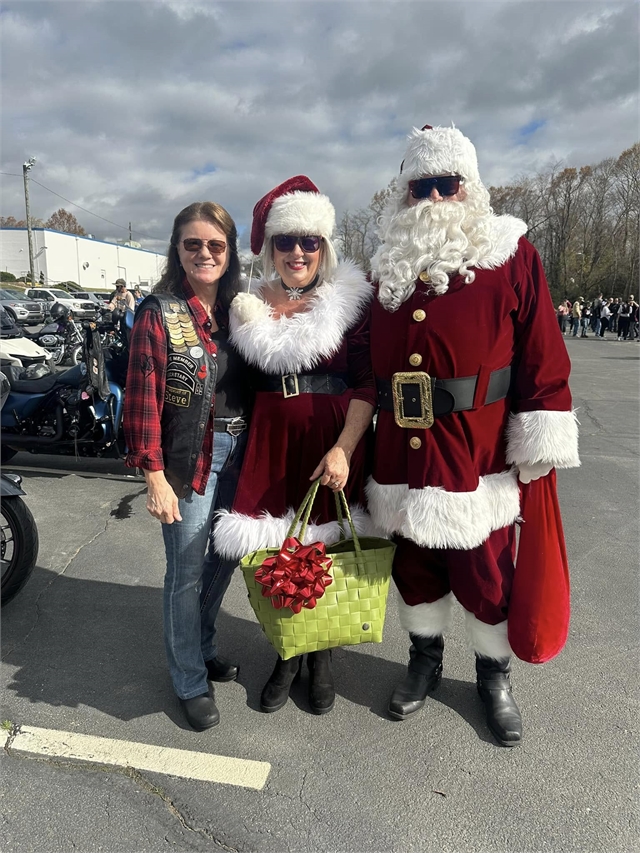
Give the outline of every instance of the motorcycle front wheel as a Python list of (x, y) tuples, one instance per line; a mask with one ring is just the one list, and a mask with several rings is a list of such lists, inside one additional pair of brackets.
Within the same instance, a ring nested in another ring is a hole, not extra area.
[(13, 599), (26, 583), (35, 565), (38, 553), (39, 542), (36, 524), (32, 514), (22, 499), (16, 496), (3, 498), (0, 507), (0, 528), (1, 588), (1, 601), (2, 607)]
[(82, 345), (78, 345), (73, 347), (70, 353), (69, 358), (71, 365), (75, 366), (79, 364), (82, 360)]

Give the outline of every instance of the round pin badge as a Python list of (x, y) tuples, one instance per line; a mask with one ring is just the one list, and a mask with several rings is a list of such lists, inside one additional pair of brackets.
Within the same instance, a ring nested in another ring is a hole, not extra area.
[(199, 346), (195, 346), (190, 348), (190, 353), (194, 358), (198, 358), (202, 357), (204, 353), (203, 349)]

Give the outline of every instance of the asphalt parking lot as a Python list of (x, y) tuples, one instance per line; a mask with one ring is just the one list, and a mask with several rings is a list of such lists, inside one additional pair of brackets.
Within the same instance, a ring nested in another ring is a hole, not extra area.
[[(399, 853), (535, 853), (626, 853), (640, 848), (638, 825), (638, 403), (638, 343), (566, 338), (573, 365), (571, 384), (581, 426), (581, 468), (557, 476), (572, 576), (572, 624), (567, 648), (547, 666), (514, 665), (514, 692), (524, 716), (524, 744), (517, 750), (500, 749), (487, 732), (474, 684), (473, 659), (464, 646), (461, 617), (446, 640), (444, 679), (419, 716), (403, 724), (386, 718), (387, 697), (405, 670), (408, 644), (390, 600), (384, 643), (338, 650), (334, 656), (338, 698), (332, 714), (320, 717), (308, 713), (304, 677), (281, 712), (264, 716), (258, 709), (259, 693), (275, 659), (255, 622), (241, 577), (236, 573), (220, 617), (221, 651), (242, 666), (238, 682), (215, 686), (222, 719), (218, 728), (196, 734), (184, 724), (166, 672), (161, 623), (163, 552), (159, 525), (145, 510), (144, 482), (113, 461), (77, 461), (17, 454), (9, 469), (19, 471), (40, 533), (39, 561), (27, 586), (2, 612), (2, 720), (6, 721), (0, 790), (2, 850), (17, 853), (204, 851), (393, 851)], [(78, 759), (53, 746), (47, 754), (20, 750), (19, 730), (53, 730), (71, 745), (88, 736), (120, 742), (121, 763), (105, 764), (96, 741), (89, 742), (95, 758)], [(140, 768), (141, 745), (171, 759), (170, 749), (192, 752), (180, 776), (169, 761), (165, 770)], [(237, 759), (222, 782), (195, 778), (196, 769), (211, 757)]]

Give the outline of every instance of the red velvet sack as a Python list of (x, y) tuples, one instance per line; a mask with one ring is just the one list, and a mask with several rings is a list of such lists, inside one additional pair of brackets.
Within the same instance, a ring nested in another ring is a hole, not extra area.
[(556, 474), (553, 468), (549, 474), (527, 484), (521, 484), (521, 513), (523, 520), (521, 527), (514, 579), (508, 614), (508, 638), (514, 653), (519, 659), (531, 663), (543, 663), (555, 657), (565, 645), (569, 629), (570, 613), (570, 584), (564, 536), (556, 488)]

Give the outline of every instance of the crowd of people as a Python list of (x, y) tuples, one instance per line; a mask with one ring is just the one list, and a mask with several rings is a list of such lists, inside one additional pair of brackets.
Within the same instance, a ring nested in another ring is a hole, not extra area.
[(577, 297), (573, 303), (567, 299), (562, 300), (557, 307), (556, 311), (558, 323), (562, 334), (583, 338), (593, 336), (598, 339), (603, 339), (608, 331), (618, 341), (639, 341), (639, 306), (633, 294), (626, 298), (614, 297), (605, 298), (601, 292), (596, 298), (589, 302), (581, 296)]
[[(171, 680), (189, 726), (201, 732), (219, 723), (213, 683), (236, 680), (240, 666), (219, 654), (217, 615), (235, 567), (244, 554), (282, 545), (294, 513), (314, 479), (322, 485), (305, 541), (334, 545), (342, 536), (333, 493), (344, 491), (358, 534), (387, 536), (397, 544), (392, 573), (399, 593), (400, 620), (410, 639), (408, 670), (389, 698), (388, 716), (402, 721), (418, 713), (442, 678), (444, 639), (456, 600), (463, 608), (468, 645), (475, 659), (477, 686), (489, 729), (501, 746), (519, 745), (523, 722), (510, 685), (511, 640), (530, 620), (545, 622), (546, 597), (532, 599), (522, 625), (509, 623), (521, 489), (542, 478), (553, 484), (552, 469), (579, 466), (577, 425), (568, 385), (570, 365), (539, 256), (525, 236), (527, 225), (519, 219), (493, 214), (472, 143), (455, 127), (413, 129), (395, 188), (380, 219), (380, 244), (369, 278), (349, 259), (339, 260), (333, 240), (336, 210), (307, 176), (288, 178), (254, 205), (251, 250), (263, 259), (263, 277), (242, 287), (235, 224), (225, 209), (212, 201), (190, 204), (175, 217), (164, 274), (152, 293), (138, 306), (132, 332), (124, 418), (129, 466), (142, 468), (148, 485), (147, 510), (161, 522), (167, 562), (164, 585), (164, 638)], [(307, 655), (309, 708), (318, 715), (330, 712), (336, 699), (331, 650)], [(280, 710), (303, 671), (303, 658), (278, 659), (262, 688), (260, 707), (265, 714)]]

